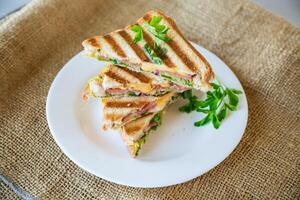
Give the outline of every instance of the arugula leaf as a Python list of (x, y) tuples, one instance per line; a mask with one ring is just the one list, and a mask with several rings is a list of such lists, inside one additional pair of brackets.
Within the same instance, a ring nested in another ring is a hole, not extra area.
[(169, 29), (169, 28), (163, 25), (159, 25), (158, 24), (157, 29), (161, 32), (159, 33), (166, 34)]
[(222, 89), (218, 88), (214, 91), (214, 95), (219, 99), (221, 99), (225, 96), (224, 95), (221, 90)]
[(155, 41), (154, 46), (154, 50), (160, 58), (165, 58), (166, 52), (167, 54), (167, 49), (163, 47), (159, 46)]
[(236, 111), (237, 109), (237, 107), (230, 104), (225, 103), (226, 107), (230, 110), (232, 111)]
[(213, 98), (209, 98), (203, 101), (199, 101), (195, 102), (196, 106), (196, 107), (205, 108), (209, 106), (212, 102), (214, 99)]
[(127, 94), (129, 95), (127, 96), (140, 96), (135, 93), (136, 92), (131, 92)]
[(226, 89), (226, 94), (228, 94), (229, 102), (229, 104), (233, 106), (237, 106), (239, 101), (239, 99), (237, 95), (233, 93), (230, 89)]
[(223, 85), (219, 83), (212, 83), (213, 90), (206, 92), (207, 96), (205, 100), (201, 100), (196, 96), (193, 95), (191, 90), (183, 92), (181, 95), (183, 98), (189, 101), (187, 104), (179, 108), (179, 111), (189, 113), (193, 111), (204, 113), (206, 114), (206, 117), (194, 123), (195, 126), (203, 126), (211, 121), (214, 127), (214, 128), (218, 129), (220, 126), (222, 121), (226, 118), (227, 114), (227, 109), (231, 111), (236, 111), (238, 106), (239, 100), (239, 94), (242, 94), (242, 92), (238, 90), (231, 88), (227, 88)]
[(227, 108), (225, 104), (224, 103), (220, 110), (217, 116), (219, 121), (221, 122), (224, 118), (225, 120), (226, 114), (226, 110)]
[(139, 25), (135, 25), (131, 27), (131, 30), (136, 33), (134, 37), (133, 41), (135, 44), (143, 39), (143, 34), (142, 29)]
[(201, 112), (207, 114), (211, 113), (210, 112), (210, 110), (198, 108), (196, 110), (197, 112)]
[(149, 44), (147, 42), (144, 46), (145, 51), (148, 57), (156, 64), (163, 64), (163, 62), (151, 48)]
[(161, 74), (161, 78), (162, 77), (164, 78), (175, 82), (179, 82), (184, 85), (191, 87), (193, 86), (193, 82), (190, 81), (185, 79), (173, 76), (172, 76), (165, 74)]
[(207, 93), (207, 97), (210, 98), (216, 98), (215, 94), (211, 91), (208, 91)]
[(221, 124), (218, 118), (215, 113), (213, 114), (212, 115), (212, 122), (215, 129), (218, 129), (219, 128)]
[(213, 101), (212, 100), (209, 106), (209, 107), (211, 111), (215, 111), (217, 109), (218, 105), (218, 100), (216, 97)]
[(161, 116), (159, 112), (158, 114), (157, 114), (152, 118), (151, 122), (153, 122), (160, 123), (161, 121)]
[(192, 104), (188, 104), (186, 105), (185, 105), (179, 108), (179, 111), (182, 112), (189, 113), (193, 111), (193, 107)]
[(155, 36), (157, 37), (161, 40), (167, 43), (172, 41), (171, 38), (167, 37), (166, 33), (159, 33)]
[(133, 25), (131, 28), (131, 30), (135, 32), (139, 32), (141, 29), (142, 28), (138, 25)]
[[(143, 26), (158, 39), (163, 41), (166, 42), (170, 42), (171, 40), (171, 38), (167, 37), (167, 31), (170, 29), (164, 25), (158, 23), (160, 23), (162, 19), (162, 17), (160, 16), (153, 16), (149, 23), (144, 23)], [(156, 42), (157, 44), (157, 41)]]
[(182, 93), (181, 92), (181, 96), (185, 99), (188, 99), (192, 97), (192, 90), (187, 90)]
[(111, 62), (112, 64), (117, 65), (123, 67), (127, 67), (128, 65), (116, 59), (108, 59), (110, 60), (105, 60)]
[(153, 131), (157, 130), (158, 126), (159, 125), (154, 125), (156, 126), (152, 126), (149, 130), (153, 130)]
[(216, 90), (220, 88), (220, 86), (215, 83), (211, 83), (211, 84), (214, 90), (215, 89)]
[(162, 17), (160, 16), (153, 16), (149, 24), (154, 27), (158, 25), (162, 19)]
[(209, 113), (206, 117), (201, 120), (194, 123), (194, 126), (199, 127), (204, 125), (211, 121), (212, 117), (211, 113), (210, 115)]
[(242, 94), (242, 91), (235, 89), (231, 88), (233, 89), (229, 89), (235, 94)]
[(183, 98), (188, 98), (189, 102), (188, 104), (183, 106), (179, 108), (179, 111), (189, 113), (195, 110), (196, 109), (196, 105), (195, 102), (197, 101), (197, 97), (195, 96), (191, 96), (192, 94), (191, 90), (187, 91), (185, 91), (185, 92), (181, 94)]

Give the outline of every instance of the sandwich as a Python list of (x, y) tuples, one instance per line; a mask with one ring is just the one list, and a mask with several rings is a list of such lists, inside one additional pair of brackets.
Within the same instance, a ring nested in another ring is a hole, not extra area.
[(132, 71), (127, 68), (122, 67), (111, 64), (107, 64), (101, 71), (100, 74), (95, 77), (90, 79), (83, 93), (83, 99), (88, 99), (89, 95), (98, 98), (103, 98), (117, 96), (159, 96), (171, 91), (183, 92), (186, 88), (163, 79), (150, 73), (144, 72), (140, 72)]
[(175, 100), (178, 95), (174, 92), (170, 92), (158, 97), (152, 96), (138, 96), (118, 97), (102, 98), (103, 115), (102, 124), (102, 130), (113, 129), (118, 129), (122, 126), (128, 123), (146, 115), (152, 113), (156, 113), (161, 112), (164, 108)]
[(106, 35), (92, 37), (83, 41), (84, 53), (85, 55), (109, 62), (113, 64), (121, 66), (137, 72), (148, 72), (179, 85), (190, 89), (193, 88), (199, 90), (206, 91), (210, 89), (210, 81), (213, 79), (214, 75), (209, 63), (184, 37), (173, 20), (160, 11), (148, 11), (142, 18), (138, 19), (136, 23), (128, 26), (123, 29), (117, 30)]
[(157, 112), (159, 113), (149, 113), (140, 118), (139, 118), (124, 125), (120, 128), (120, 130), (122, 137), (124, 141), (128, 147), (130, 154), (132, 157), (136, 157), (138, 154), (142, 146), (145, 142), (150, 132), (156, 130), (158, 126), (162, 125), (161, 124), (162, 112)]

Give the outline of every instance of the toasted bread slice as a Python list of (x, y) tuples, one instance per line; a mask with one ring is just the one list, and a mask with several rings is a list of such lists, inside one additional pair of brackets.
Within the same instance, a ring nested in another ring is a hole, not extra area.
[(109, 128), (116, 129), (125, 124), (147, 114), (152, 113), (156, 113), (162, 111), (166, 106), (172, 102), (177, 95), (175, 92), (171, 92), (158, 97), (152, 96), (138, 96), (120, 97), (102, 98), (103, 114), (102, 127), (104, 131)]
[(128, 123), (121, 127), (120, 130), (122, 137), (124, 141), (127, 145), (131, 156), (135, 158), (138, 154), (143, 144), (145, 143), (146, 139), (151, 131), (156, 130), (156, 129), (161, 123), (161, 112), (157, 113), (150, 113), (142, 117)]
[[(85, 49), (85, 54), (89, 56), (108, 61), (129, 68), (134, 71), (144, 71), (149, 72), (178, 84), (191, 88), (198, 89), (205, 91), (210, 89), (210, 81), (213, 79), (214, 75), (209, 63), (207, 61), (184, 37), (173, 20), (160, 11), (149, 11), (133, 25), (135, 25), (139, 25), (142, 29), (143, 39), (136, 43), (134, 43), (133, 39), (136, 33), (131, 30), (133, 24), (104, 36), (97, 36), (87, 39), (82, 43)], [(163, 63), (158, 64), (153, 61), (145, 48), (146, 43), (155, 52), (155, 40), (156, 38), (147, 27), (149, 27), (149, 23), (154, 16), (158, 16), (162, 18), (160, 24), (168, 27), (167, 36), (172, 40), (169, 42), (161, 42), (159, 46), (167, 51), (161, 58)]]

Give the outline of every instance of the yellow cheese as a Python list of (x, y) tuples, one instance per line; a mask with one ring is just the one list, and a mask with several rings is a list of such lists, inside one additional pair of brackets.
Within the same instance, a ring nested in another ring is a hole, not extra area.
[(148, 93), (152, 91), (152, 89), (153, 89), (151, 84), (143, 83), (131, 83), (127, 85), (128, 87), (134, 90), (141, 91), (143, 93)]
[(173, 92), (171, 92), (167, 94), (162, 98), (158, 98), (160, 99), (156, 100), (157, 107), (159, 110), (163, 110), (166, 105), (167, 105), (170, 100), (171, 100), (172, 96), (174, 96), (175, 93)]

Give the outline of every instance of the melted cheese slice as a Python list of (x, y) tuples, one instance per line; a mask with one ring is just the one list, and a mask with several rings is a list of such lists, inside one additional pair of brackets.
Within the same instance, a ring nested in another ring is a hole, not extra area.
[(157, 106), (156, 107), (157, 110), (163, 110), (175, 94), (175, 92), (171, 92), (167, 94), (163, 97), (165, 98), (160, 98), (157, 100), (156, 101)]
[(151, 84), (143, 83), (129, 83), (131, 84), (126, 85), (130, 88), (137, 91), (141, 91), (143, 93), (148, 93), (152, 91), (153, 89)]

